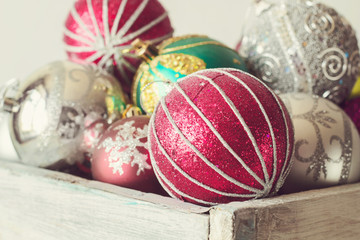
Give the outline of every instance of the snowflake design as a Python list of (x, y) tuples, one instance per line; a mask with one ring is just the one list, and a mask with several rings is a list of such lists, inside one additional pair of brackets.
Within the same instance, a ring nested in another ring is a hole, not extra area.
[(136, 121), (129, 121), (124, 124), (117, 126), (110, 130), (117, 131), (116, 137), (114, 141), (111, 137), (106, 138), (98, 147), (98, 149), (105, 148), (105, 152), (109, 153), (108, 162), (109, 160), (109, 165), (113, 170), (113, 174), (119, 173), (120, 175), (124, 174), (122, 167), (123, 164), (130, 164), (132, 168), (136, 164), (138, 165), (137, 176), (146, 169), (151, 169), (151, 166), (147, 162), (148, 154), (143, 154), (139, 152), (139, 148), (142, 147), (148, 150), (148, 146), (147, 141), (143, 142), (140, 140), (147, 137), (148, 125), (144, 125), (143, 129), (133, 126)]

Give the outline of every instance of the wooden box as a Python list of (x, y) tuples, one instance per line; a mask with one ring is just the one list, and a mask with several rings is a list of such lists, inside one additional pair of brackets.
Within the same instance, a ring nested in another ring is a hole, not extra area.
[(229, 239), (360, 239), (360, 184), (354, 184), (279, 196), (272, 198), (242, 202), (234, 202), (209, 208), (183, 202), (173, 199), (123, 188), (108, 184), (88, 180), (63, 173), (30, 167), (0, 160), (0, 240), (17, 239), (153, 239), (167, 239), (182, 240), (209, 239), (214, 240)]

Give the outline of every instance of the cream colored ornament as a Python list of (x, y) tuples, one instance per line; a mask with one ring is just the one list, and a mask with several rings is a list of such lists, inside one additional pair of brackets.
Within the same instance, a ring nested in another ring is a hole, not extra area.
[(336, 185), (360, 181), (360, 139), (358, 131), (353, 123), (343, 110), (330, 101), (323, 98), (302, 93), (288, 93), (280, 95), (286, 106), (291, 116), (293, 123), (295, 135), (295, 144), (293, 157), (294, 163), (283, 187), (283, 191), (287, 193)]

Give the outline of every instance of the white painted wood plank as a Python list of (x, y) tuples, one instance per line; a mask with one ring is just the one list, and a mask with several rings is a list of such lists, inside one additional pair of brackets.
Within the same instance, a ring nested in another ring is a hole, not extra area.
[(360, 233), (360, 183), (317, 190), (308, 191), (265, 199), (253, 200), (241, 203), (235, 202), (224, 205), (219, 205), (210, 211), (210, 239), (218, 240), (227, 239), (313, 239), (359, 239)]
[(89, 181), (66, 174), (24, 166), (14, 163), (0, 161), (0, 239), (136, 239), (198, 239), (225, 240), (242, 239), (357, 239), (360, 234), (360, 204), (358, 200), (360, 196), (360, 183), (281, 196), (265, 199), (242, 202), (236, 202), (216, 206), (211, 209), (152, 194), (147, 194), (140, 192), (94, 181)]
[(94, 181), (90, 181), (62, 173), (55, 172), (43, 169), (39, 169), (8, 162), (0, 161), (0, 239), (118, 239), (208, 239), (209, 229), (209, 209), (152, 194), (148, 194)]

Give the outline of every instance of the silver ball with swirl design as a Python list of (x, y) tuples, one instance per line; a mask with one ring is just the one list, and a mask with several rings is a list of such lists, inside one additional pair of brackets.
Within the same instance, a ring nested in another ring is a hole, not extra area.
[(10, 112), (10, 134), (15, 148), (22, 162), (26, 164), (41, 167), (56, 168), (61, 167), (65, 164), (72, 164), (84, 157), (80, 147), (83, 142), (83, 132), (85, 128), (98, 119), (104, 119), (110, 122), (120, 117), (126, 106), (126, 100), (120, 86), (114, 77), (94, 67), (63, 61), (57, 61), (42, 67), (16, 86), (17, 90), (13, 96), (3, 96), (3, 110)]
[(264, 81), (274, 90), (278, 93), (299, 92), (312, 93), (328, 99), (338, 104), (342, 102), (350, 93), (359, 71), (360, 56), (355, 32), (347, 21), (333, 9), (315, 1), (304, 0), (286, 1), (269, 1), (264, 0), (256, 2), (253, 8), (252, 21), (248, 20), (248, 25), (244, 32), (238, 48), (239, 53), (245, 58), (250, 72)]

